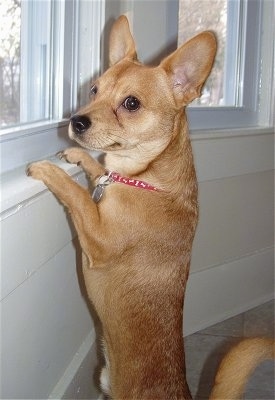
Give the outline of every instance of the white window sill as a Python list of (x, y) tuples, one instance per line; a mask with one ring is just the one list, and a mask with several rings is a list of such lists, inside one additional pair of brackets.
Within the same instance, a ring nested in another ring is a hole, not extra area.
[[(1, 200), (0, 204), (1, 214), (1, 219), (20, 210), (23, 207), (36, 196), (47, 190), (46, 186), (40, 181), (34, 179), (26, 175), (26, 165), (4, 173), (1, 177)], [(55, 157), (50, 157), (48, 160), (63, 168), (68, 174), (77, 178), (77, 176), (82, 171), (79, 167), (64, 162)]]
[[(25, 175), (26, 166), (22, 166), (2, 174), (1, 177), (1, 197), (0, 208), (1, 212), (0, 219), (4, 219), (9, 215), (18, 211), (29, 203), (33, 198), (48, 190), (43, 183)], [(245, 128), (247, 129), (242, 129), (211, 131), (201, 131), (191, 132), (191, 139), (195, 148), (198, 143), (200, 144), (214, 140), (221, 142), (222, 139), (226, 139), (226, 147), (229, 140), (233, 140), (238, 138), (261, 137), (267, 136), (271, 139), (274, 134), (273, 128)], [(48, 159), (64, 169), (69, 175), (74, 177), (77, 181), (81, 175), (81, 169), (75, 165), (72, 165), (60, 160), (56, 156), (48, 158)], [(203, 163), (203, 167), (199, 165), (199, 170), (205, 169), (207, 165), (211, 168), (212, 154), (208, 154), (203, 158), (207, 158)], [(270, 162), (274, 162), (269, 158), (273, 158), (262, 153), (262, 159), (268, 158), (269, 161), (263, 165), (263, 167), (258, 170), (265, 170), (270, 169)], [(219, 172), (219, 166), (215, 166), (214, 170)], [(96, 157), (98, 153), (93, 152)], [(230, 163), (230, 154), (229, 159), (228, 163)], [(198, 171), (198, 175), (200, 175), (200, 171)], [(244, 158), (244, 164), (246, 161)]]

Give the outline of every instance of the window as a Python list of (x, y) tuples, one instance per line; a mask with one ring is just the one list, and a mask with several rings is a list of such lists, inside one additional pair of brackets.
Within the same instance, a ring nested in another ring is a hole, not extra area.
[[(0, 0), (0, 118), (1, 170), (6, 171), (25, 164), (33, 160), (49, 156), (69, 145), (67, 131), (69, 115), (88, 101), (90, 82), (100, 70), (101, 42), (106, 48), (106, 41), (101, 36), (105, 21), (105, 0)], [(111, 18), (127, 11), (133, 18), (133, 31), (138, 44), (138, 55), (150, 56), (170, 45), (174, 46), (179, 21), (181, 41), (202, 29), (215, 29), (221, 23), (222, 44), (224, 43), (223, 59), (219, 56), (218, 60), (222, 67), (211, 76), (201, 100), (188, 107), (188, 114), (191, 130), (204, 129), (244, 128), (254, 126), (271, 126), (274, 106), (273, 74), (274, 56), (274, 4), (272, 0), (160, 0), (118, 1), (106, 0), (107, 13)], [(194, 6), (198, 9), (208, 8), (201, 16), (189, 15)], [(210, 25), (205, 18), (208, 14), (210, 9), (216, 26)], [(212, 14), (217, 6), (216, 16)], [(181, 18), (185, 18), (186, 22), (181, 23)]]
[[(201, 97), (193, 102), (191, 106), (222, 106), (220, 105), (234, 106), (239, 103), (237, 73), (238, 67), (237, 52), (232, 49), (237, 49), (238, 43), (238, 20), (240, 3), (238, 1), (216, 0), (211, 0), (211, 5), (209, 1), (193, 0), (181, 0), (179, 3), (179, 26), (178, 43), (179, 45), (185, 42), (195, 34), (205, 30), (210, 30), (215, 32), (218, 42), (218, 47), (215, 62), (210, 77), (206, 83)], [(226, 68), (230, 57), (230, 68)], [(235, 24), (229, 23), (235, 20)], [(231, 82), (230, 86), (227, 82)]]
[[(213, 120), (216, 128), (257, 126), (261, 124), (268, 126), (271, 122), (271, 97), (269, 97), (269, 105), (261, 96), (263, 81), (272, 83), (272, 71), (273, 57), (268, 56), (268, 64), (264, 61), (268, 53), (272, 55), (273, 51), (272, 17), (268, 17), (267, 12), (272, 13), (272, 2), (263, 0), (179, 0), (179, 30), (178, 34), (179, 45), (195, 34), (205, 30), (214, 30), (218, 38), (218, 50), (214, 67), (208, 80), (205, 85), (201, 98), (193, 102), (189, 107), (189, 114), (190, 124), (193, 129), (200, 129), (213, 127)], [(269, 45), (263, 42), (264, 28), (270, 34)], [(265, 120), (260, 115), (264, 103), (269, 112)]]
[(89, 98), (90, 81), (100, 70), (100, 40), (104, 22), (105, 1), (94, 1), (90, 2), (78, 0), (71, 1), (53, 0), (0, 0), (0, 82), (1, 98), (0, 121), (0, 132), (2, 163), (2, 172), (36, 159), (53, 154), (66, 145), (68, 118), (71, 113), (87, 102)]

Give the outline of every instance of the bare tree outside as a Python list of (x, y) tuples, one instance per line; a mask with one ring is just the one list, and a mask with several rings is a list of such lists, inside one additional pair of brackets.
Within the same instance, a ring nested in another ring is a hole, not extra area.
[(0, 127), (3, 128), (17, 124), (20, 120), (20, 37), (21, 15), (21, 0), (0, 0)]
[(202, 95), (200, 99), (195, 100), (192, 104), (196, 106), (200, 105), (207, 106), (216, 106), (223, 105), (223, 83), (224, 69), (225, 51), (227, 31), (227, 0), (180, 0), (179, 21), (178, 44), (182, 44), (193, 36), (205, 30), (211, 30), (217, 35), (218, 41), (218, 50), (214, 67), (204, 87)]

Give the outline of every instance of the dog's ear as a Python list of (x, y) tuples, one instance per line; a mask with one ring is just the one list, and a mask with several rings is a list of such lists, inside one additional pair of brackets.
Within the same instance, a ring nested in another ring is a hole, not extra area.
[(112, 28), (110, 36), (110, 50), (109, 57), (110, 65), (114, 65), (125, 57), (134, 60), (137, 58), (135, 46), (135, 43), (131, 34), (129, 25), (128, 20), (124, 15), (121, 15), (115, 22)]
[(199, 34), (187, 42), (162, 61), (160, 65), (166, 72), (171, 79), (176, 100), (179, 106), (186, 105), (196, 98), (200, 96), (202, 87), (210, 72), (213, 64), (216, 52), (217, 46), (215, 35), (211, 31), (206, 31)]

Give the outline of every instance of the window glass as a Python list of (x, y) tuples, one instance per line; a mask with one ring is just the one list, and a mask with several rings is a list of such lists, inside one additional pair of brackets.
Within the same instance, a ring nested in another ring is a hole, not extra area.
[(217, 37), (218, 43), (218, 49), (214, 66), (212, 71), (206, 83), (201, 97), (193, 102), (192, 105), (199, 106), (233, 106), (237, 105), (238, 97), (237, 66), (236, 56), (238, 45), (238, 36), (239, 0), (232, 1), (222, 0), (179, 0), (179, 22), (178, 43), (182, 44), (196, 34), (206, 30), (214, 31)]
[(20, 53), (21, 55), (20, 40), (21, 14), (21, 0), (1, 0), (0, 3), (0, 126), (1, 128), (16, 124), (20, 121)]
[(0, 46), (0, 55), (1, 59), (0, 70), (1, 100), (0, 125), (2, 129), (40, 121), (47, 121), (62, 117), (62, 113), (58, 107), (63, 93), (61, 83), (55, 84), (63, 81), (63, 61), (61, 56), (64, 51), (62, 47), (64, 35), (64, 26), (63, 21), (64, 5), (62, 1), (44, 0), (0, 0), (1, 7), (0, 22), (1, 31)]

